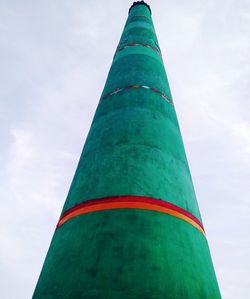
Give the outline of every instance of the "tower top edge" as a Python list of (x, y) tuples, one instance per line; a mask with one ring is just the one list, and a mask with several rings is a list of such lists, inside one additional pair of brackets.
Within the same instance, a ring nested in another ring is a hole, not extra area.
[(129, 9), (129, 14), (131, 10), (134, 6), (141, 5), (145, 5), (149, 10), (151, 15), (151, 8), (150, 7), (146, 2), (142, 1), (137, 1), (133, 3)]

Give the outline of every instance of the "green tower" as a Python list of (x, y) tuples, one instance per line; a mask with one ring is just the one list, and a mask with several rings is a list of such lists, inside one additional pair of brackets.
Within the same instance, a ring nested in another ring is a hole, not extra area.
[(217, 299), (221, 298), (194, 190), (171, 94), (151, 16), (150, 7), (142, 1), (134, 3), (130, 8), (128, 18), (113, 60), (112, 65), (71, 186), (32, 299), (183, 299)]

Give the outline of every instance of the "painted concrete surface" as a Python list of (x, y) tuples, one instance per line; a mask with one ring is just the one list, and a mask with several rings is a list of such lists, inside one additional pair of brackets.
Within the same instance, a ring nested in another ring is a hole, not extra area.
[[(137, 5), (132, 8), (123, 32), (92, 124), (67, 198), (62, 213), (88, 200), (113, 196), (146, 196), (172, 203), (192, 214), (201, 221), (200, 215), (171, 94), (150, 13), (146, 5)], [(212, 263), (206, 238), (199, 230), (181, 219), (154, 211), (139, 209), (110, 209), (77, 216), (67, 221), (55, 231), (34, 295), (33, 299), (115, 298), (174, 299), (220, 299), (220, 295)]]

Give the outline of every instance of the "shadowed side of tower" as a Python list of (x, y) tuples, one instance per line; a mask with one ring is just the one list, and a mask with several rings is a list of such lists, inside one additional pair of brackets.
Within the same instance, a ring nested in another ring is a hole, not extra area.
[(46, 259), (32, 299), (95, 299), (100, 298), (153, 299), (220, 299), (220, 295), (198, 207), (170, 90), (151, 16), (151, 11), (148, 5), (141, 1), (133, 4), (113, 60), (111, 68), (72, 183), (46, 258)]

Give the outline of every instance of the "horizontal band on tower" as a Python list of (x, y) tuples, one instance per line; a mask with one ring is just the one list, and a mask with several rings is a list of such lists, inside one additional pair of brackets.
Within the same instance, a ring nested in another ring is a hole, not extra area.
[(151, 49), (156, 53), (161, 56), (161, 54), (158, 48), (152, 46), (148, 44), (136, 42), (134, 43), (130, 43), (123, 46), (117, 49), (116, 53), (115, 54), (116, 57), (116, 54), (126, 49), (127, 48), (131, 47), (140, 46), (145, 47)]
[(200, 231), (205, 235), (205, 232), (202, 224), (199, 219), (189, 212), (184, 209), (173, 204), (162, 200), (149, 197), (141, 196), (111, 196), (113, 197), (108, 197), (89, 200), (85, 202), (79, 204), (65, 211), (61, 216), (58, 222), (57, 227), (58, 228), (66, 222), (71, 219), (77, 216), (89, 213), (100, 211), (116, 209), (138, 209), (154, 211), (167, 214), (183, 220), (191, 225)]
[(101, 99), (102, 100), (104, 100), (111, 96), (112, 96), (127, 89), (138, 89), (142, 88), (143, 89), (147, 89), (159, 94), (163, 99), (173, 106), (174, 106), (173, 103), (172, 99), (170, 99), (163, 93), (157, 89), (149, 86), (143, 85), (129, 85), (119, 88), (117, 88), (103, 96)]
[(143, 15), (132, 15), (134, 16), (130, 16), (127, 21), (127, 22), (131, 23), (129, 22), (137, 21), (141, 19), (145, 20), (152, 25), (153, 25), (152, 23), (152, 19), (147, 16)]

